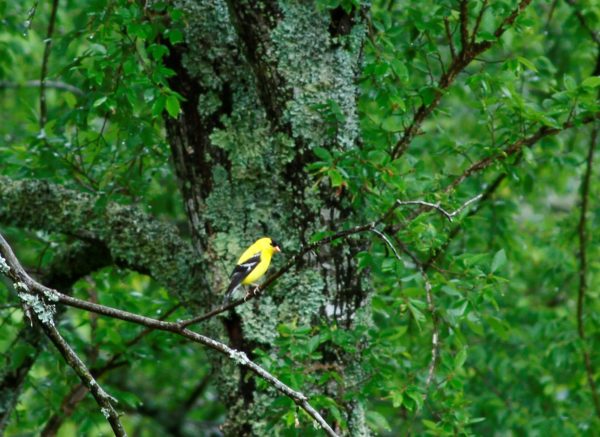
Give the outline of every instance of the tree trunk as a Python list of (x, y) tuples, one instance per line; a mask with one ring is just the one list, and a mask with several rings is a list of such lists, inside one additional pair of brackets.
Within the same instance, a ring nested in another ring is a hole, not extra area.
[[(169, 85), (185, 98), (179, 119), (166, 119), (168, 138), (192, 233), (212, 289), (207, 302), (218, 302), (222, 297), (231, 268), (244, 248), (260, 236), (268, 235), (282, 244), (284, 252), (292, 253), (320, 229), (334, 230), (349, 220), (344, 193), (324, 183), (316, 186), (305, 165), (314, 160), (314, 147), (338, 150), (360, 147), (356, 106), (358, 77), (365, 34), (363, 11), (319, 11), (313, 3), (289, 2), (181, 1), (178, 6), (187, 14), (186, 44), (171, 48), (167, 63), (176, 73)], [(299, 328), (339, 322), (351, 328), (357, 309), (363, 306), (367, 295), (356, 273), (354, 255), (358, 247), (326, 251), (281, 279), (267, 294), (230, 314), (223, 322), (231, 345), (252, 357), (255, 347), (268, 352), (273, 346), (281, 323), (295, 323)], [(232, 379), (234, 363), (219, 360), (215, 364), (220, 375), (219, 390), (230, 412), (224, 431), (229, 435), (262, 435), (266, 423), (261, 420), (272, 400), (256, 391), (254, 380), (240, 372)], [(356, 358), (325, 345), (323, 364), (355, 369)], [(362, 410), (348, 403), (345, 413), (355, 435), (367, 433)], [(337, 388), (327, 388), (328, 394), (343, 404)]]

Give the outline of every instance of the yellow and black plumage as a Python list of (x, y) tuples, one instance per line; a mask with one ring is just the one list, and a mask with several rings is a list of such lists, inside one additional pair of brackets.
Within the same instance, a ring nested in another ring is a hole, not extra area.
[(230, 276), (230, 282), (225, 297), (225, 302), (230, 301), (235, 291), (240, 284), (245, 285), (252, 284), (263, 276), (269, 267), (272, 257), (277, 252), (282, 252), (279, 244), (269, 237), (264, 237), (259, 239), (243, 252)]

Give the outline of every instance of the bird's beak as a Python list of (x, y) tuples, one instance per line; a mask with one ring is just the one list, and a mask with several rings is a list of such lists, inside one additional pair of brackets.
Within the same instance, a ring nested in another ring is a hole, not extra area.
[(275, 246), (274, 249), (276, 252), (282, 252), (281, 248), (279, 246)]

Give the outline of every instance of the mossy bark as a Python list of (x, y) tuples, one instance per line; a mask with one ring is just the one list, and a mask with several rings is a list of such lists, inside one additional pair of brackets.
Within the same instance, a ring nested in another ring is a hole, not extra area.
[[(268, 235), (282, 243), (285, 251), (292, 252), (306, 242), (317, 229), (337, 229), (344, 221), (361, 219), (351, 216), (343, 193), (326, 186), (315, 188), (305, 165), (314, 160), (314, 147), (344, 150), (360, 146), (356, 106), (357, 86), (365, 28), (361, 10), (319, 10), (311, 2), (235, 1), (198, 2), (181, 1), (177, 4), (185, 13), (188, 24), (185, 45), (171, 48), (168, 66), (177, 72), (170, 85), (186, 98), (179, 119), (167, 119), (167, 129), (182, 193), (198, 251), (206, 262), (213, 294), (210, 300), (218, 301), (227, 283), (228, 269), (242, 250), (257, 237)], [(320, 253), (318, 259), (301, 266), (295, 274), (285, 275), (267, 295), (230, 315), (223, 324), (231, 345), (246, 352), (251, 358), (254, 348), (271, 349), (277, 336), (277, 325), (295, 320), (300, 327), (329, 323), (331, 317), (348, 327), (352, 325), (357, 309), (365, 304), (367, 293), (354, 272), (357, 247), (346, 245)], [(223, 431), (228, 435), (260, 435), (265, 433), (263, 420), (270, 399), (255, 392), (254, 380), (241, 373), (232, 381), (233, 363), (218, 361), (220, 392), (231, 413)], [(368, 434), (362, 409), (348, 403), (346, 413), (352, 434)], [(330, 352), (323, 361), (336, 361), (335, 365), (355, 367), (358, 357)], [(322, 109), (334, 104), (342, 114), (333, 130)], [(341, 400), (340, 394), (333, 388), (329, 395)], [(222, 263), (208, 262), (218, 258)], [(312, 387), (315, 393), (324, 389)]]

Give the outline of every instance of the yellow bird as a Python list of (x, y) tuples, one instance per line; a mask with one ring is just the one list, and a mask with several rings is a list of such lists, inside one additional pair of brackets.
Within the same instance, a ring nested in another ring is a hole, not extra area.
[(265, 237), (259, 239), (243, 252), (230, 276), (230, 282), (225, 297), (225, 302), (230, 301), (235, 291), (240, 284), (244, 285), (253, 284), (265, 274), (270, 264), (273, 254), (281, 251), (279, 244), (269, 237)]

